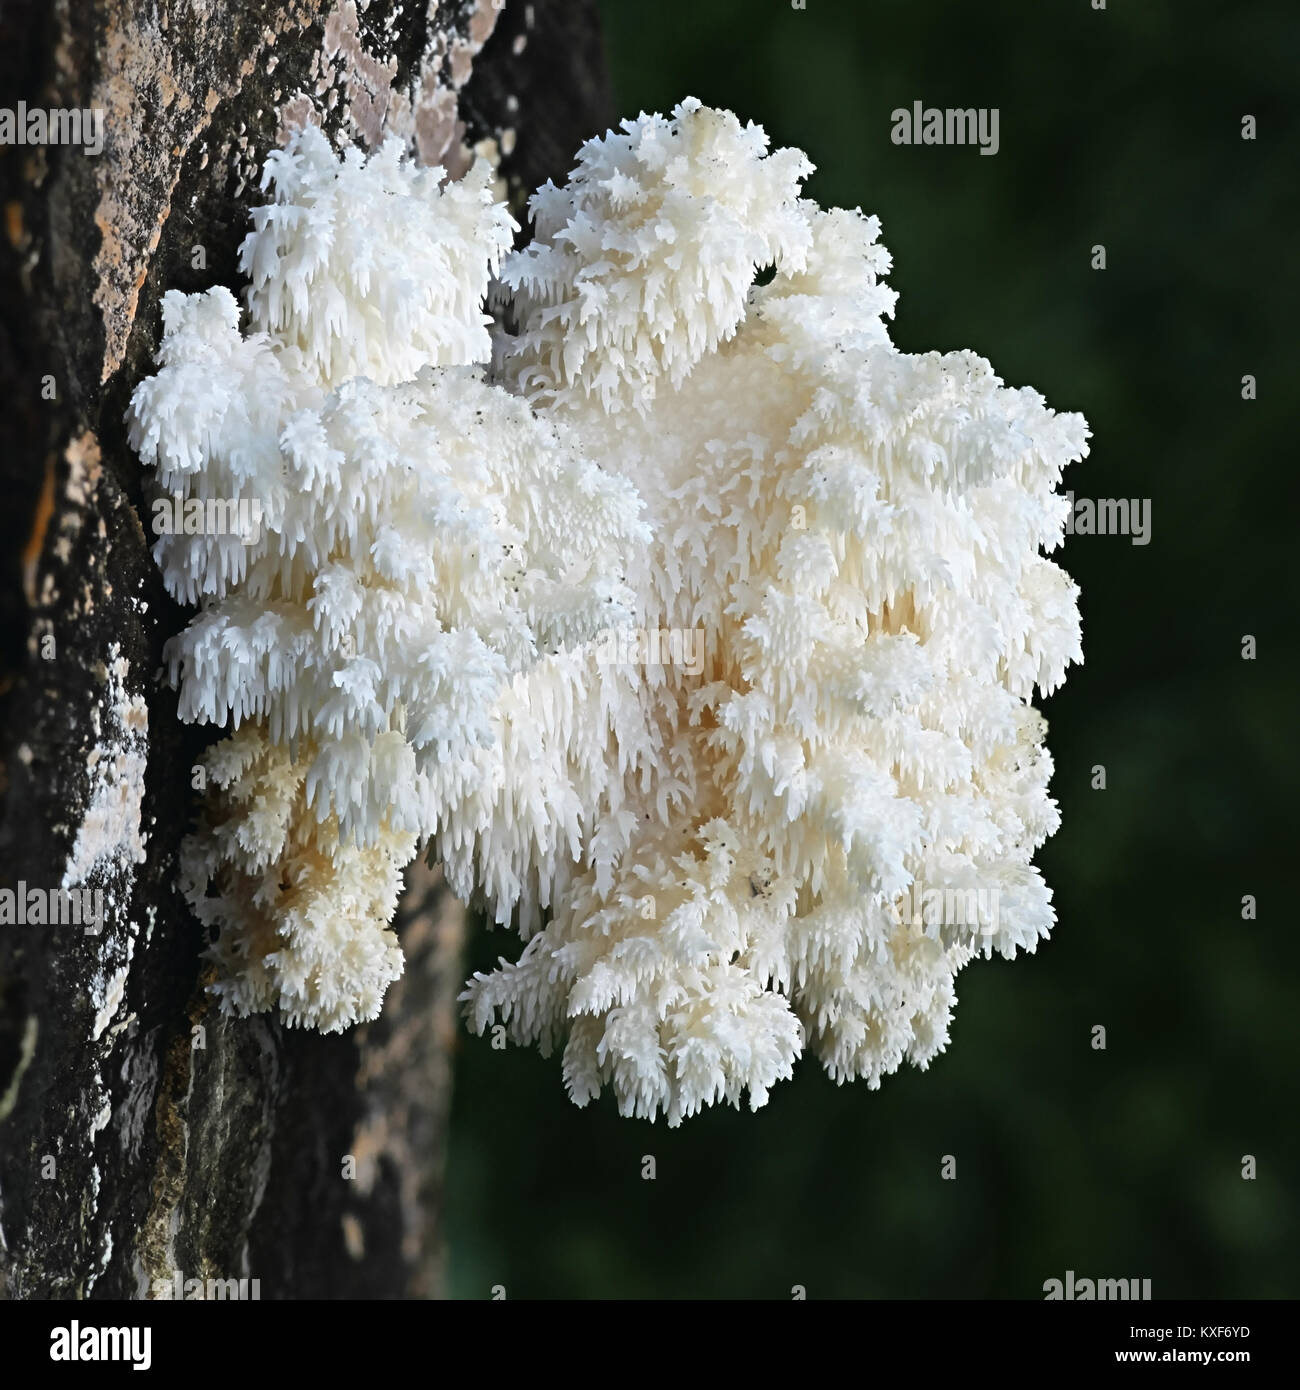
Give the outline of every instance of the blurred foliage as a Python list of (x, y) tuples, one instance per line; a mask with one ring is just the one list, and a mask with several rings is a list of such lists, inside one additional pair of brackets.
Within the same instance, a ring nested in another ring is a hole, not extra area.
[[(1062, 0), (811, 0), (802, 12), (779, 0), (608, 0), (603, 11), (619, 110), (666, 110), (687, 93), (761, 122), (777, 144), (798, 144), (818, 163), (808, 194), (880, 214), (900, 296), (894, 339), (903, 350), (977, 348), (1010, 384), (1033, 384), (1058, 408), (1084, 411), (1093, 429), (1093, 451), (1065, 480), (1080, 496), (1152, 498), (1152, 539), (1072, 537), (1063, 562), (1083, 587), (1086, 662), (1046, 704), (1064, 827), (1038, 857), (1055, 894), (1059, 926), (1036, 956), (974, 965), (962, 975), (952, 1045), (926, 1074), (907, 1067), (872, 1094), (862, 1083), (836, 1088), (809, 1059), (758, 1114), (715, 1109), (675, 1130), (617, 1118), (611, 1098), (580, 1112), (564, 1097), (558, 1061), (464, 1036), (459, 1048), (448, 1199), (452, 1292), (474, 1298), (503, 1283), (511, 1297), (787, 1297), (798, 1283), (813, 1297), (1037, 1297), (1052, 1276), (1150, 1277), (1156, 1298), (1297, 1296), (1296, 931), (1285, 902), (1296, 829), (1290, 794), (1297, 783), (1292, 565), (1294, 428), (1285, 426), (1296, 381), (1294, 249), (1300, 11), (1280, 4)], [(1000, 108), (1000, 151), (893, 146), (889, 112), (913, 103)], [(519, 949), (505, 933), (477, 932), (474, 968)], [(1241, 921), (1242, 894), (1258, 894), (1259, 921)], [(1240, 659), (1242, 634), (1259, 638), (1259, 660)], [(1256, 374), (1260, 399), (1243, 403), (1240, 380)], [(957, 1181), (939, 1180), (943, 1154), (957, 1156)], [(1259, 139), (1241, 140), (1242, 114), (1257, 116)], [(1108, 269), (1090, 269), (1092, 244), (1106, 245)], [(1242, 1181), (1242, 1155), (1257, 1156), (1258, 1179)], [(1092, 765), (1106, 766), (1107, 790), (1090, 789)], [(1090, 1047), (1093, 1025), (1107, 1027), (1106, 1051)], [(656, 1180), (641, 1179), (643, 1154), (656, 1158)]]

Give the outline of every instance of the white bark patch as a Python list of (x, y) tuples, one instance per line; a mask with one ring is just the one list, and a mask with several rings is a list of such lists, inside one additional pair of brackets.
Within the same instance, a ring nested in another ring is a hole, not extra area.
[[(124, 996), (130, 968), (130, 948), (135, 940), (132, 936), (128, 941), (128, 961), (105, 985), (103, 1001), (98, 1008), (91, 1035), (91, 1040), (98, 1040), (112, 1020), (121, 1004)], [(102, 1123), (97, 1123), (92, 1130), (92, 1134), (108, 1122), (106, 1114)]]
[(145, 835), (141, 828), (148, 741), (148, 712), (143, 696), (129, 694), (125, 685), (129, 665), (115, 644), (100, 677), (107, 686), (106, 700), (91, 716), (98, 738), (87, 759), (91, 782), (89, 802), (66, 867), (62, 887), (69, 888), (128, 872), (145, 860)]

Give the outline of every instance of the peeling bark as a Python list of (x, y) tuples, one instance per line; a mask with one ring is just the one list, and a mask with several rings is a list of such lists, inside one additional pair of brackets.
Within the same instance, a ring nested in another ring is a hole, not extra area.
[(580, 140), (604, 128), (609, 114), (594, 7), (573, 0), (332, 3), (135, 3), (131, 0), (5, 0), (0, 6), (0, 107), (103, 108), (104, 148), (97, 156), (67, 145), (0, 148), (0, 304), (6, 530), (0, 598), (0, 797), (0, 889), (85, 884), (103, 891), (102, 927), (0, 924), (0, 1297), (165, 1297), (176, 1279), (258, 1278), (262, 1297), (430, 1297), (440, 1293), (440, 1192), (464, 917), (434, 872), (414, 866), (397, 923), (408, 965), (378, 1021), (333, 1038), (285, 1029), (274, 1019), (223, 1020), (206, 995), (202, 934), (175, 889), (177, 847), (195, 811), (189, 776), (210, 733), (177, 723), (175, 695), (160, 681), (162, 646), (188, 616), (168, 600), (149, 554), (142, 472), (126, 444), (123, 411), (156, 346), (162, 292), (238, 284), (235, 263), (262, 158), (293, 122), (309, 118), (365, 144), (398, 132), (422, 160), (459, 173), (475, 148), (496, 150), (518, 216), (527, 190), (567, 171)]

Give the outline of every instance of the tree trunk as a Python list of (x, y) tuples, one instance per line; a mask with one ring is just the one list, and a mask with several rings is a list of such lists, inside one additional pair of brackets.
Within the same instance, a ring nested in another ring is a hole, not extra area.
[(75, 883), (103, 889), (103, 927), (0, 922), (0, 1297), (174, 1297), (189, 1279), (257, 1278), (261, 1297), (436, 1296), (441, 1289), (440, 1196), (464, 917), (433, 871), (413, 868), (398, 923), (408, 965), (377, 1022), (334, 1037), (284, 1029), (273, 1017), (223, 1020), (206, 994), (202, 934), (176, 890), (178, 844), (195, 811), (190, 772), (211, 732), (178, 724), (174, 694), (159, 680), (163, 643), (189, 616), (168, 600), (149, 552), (142, 470), (126, 444), (123, 417), (132, 387), (151, 370), (163, 291), (239, 284), (235, 266), (262, 160), (288, 122), (311, 118), (366, 145), (388, 130), (405, 135), (421, 160), (461, 173), (476, 142), (495, 139), (517, 217), (527, 190), (566, 171), (579, 142), (609, 118), (597, 23), (589, 0), (449, 0), (421, 5), (292, 0), (280, 7), (236, 0), (143, 5), (127, 0), (0, 0), (0, 107), (103, 109), (103, 151), (34, 143), (0, 149), (5, 235), (0, 241), (0, 381), (4, 382), (5, 570), (0, 587), (1, 889), (55, 890)]

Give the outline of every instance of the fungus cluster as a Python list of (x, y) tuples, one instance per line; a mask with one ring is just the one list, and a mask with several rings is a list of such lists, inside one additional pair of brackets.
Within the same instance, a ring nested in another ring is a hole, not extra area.
[[(396, 146), (338, 157), (312, 128), (268, 160), (266, 205), (242, 249), (248, 323), (227, 290), (166, 298), (159, 371), (134, 393), (131, 441), (168, 493), (260, 500), (260, 538), (163, 535), (155, 549), (172, 593), (201, 609), (169, 651), (183, 717), (232, 729), (207, 757), (209, 795), (184, 857), (185, 890), (213, 934), (222, 1006), (333, 1030), (375, 1015), (402, 962), (390, 924), (406, 863), (427, 843), (456, 892), (526, 939), (520, 957), (470, 981), (463, 997), (471, 1025), (562, 1052), (565, 1086), (580, 1105), (610, 1085), (622, 1112), (673, 1123), (720, 1099), (758, 1107), (806, 1049), (836, 1078), (878, 1082), (907, 1059), (923, 1067), (947, 1044), (956, 972), (977, 956), (1033, 950), (1055, 919), (1032, 853), (1058, 825), (1035, 690), (1050, 691), (1081, 653), (1076, 586), (1043, 554), (1061, 543), (1068, 502), (1056, 489), (1065, 464), (1087, 453), (1083, 418), (1051, 411), (1032, 389), (1009, 389), (975, 353), (901, 354), (886, 333), (895, 302), (874, 216), (820, 208), (800, 194), (811, 165), (798, 150), (769, 151), (763, 130), (691, 100), (586, 143), (565, 186), (533, 195), (534, 241), (506, 255), (512, 225), (480, 165), (458, 183), (408, 165)], [(944, 895), (997, 906), (977, 921), (911, 910), (917, 884)], [(514, 331), (491, 328), (481, 308), (494, 273)]]

